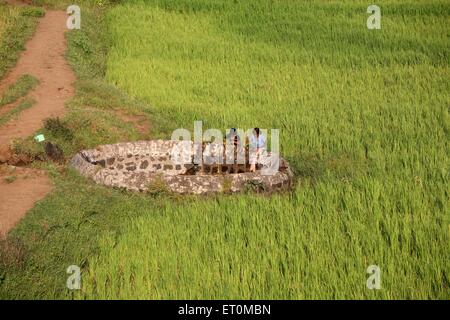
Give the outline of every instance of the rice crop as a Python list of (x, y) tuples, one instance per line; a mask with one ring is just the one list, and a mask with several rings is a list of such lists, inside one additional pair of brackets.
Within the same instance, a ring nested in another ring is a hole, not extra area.
[[(107, 17), (110, 45), (106, 67), (106, 80), (132, 96), (143, 100), (181, 127), (192, 129), (194, 120), (202, 120), (204, 128), (275, 128), (281, 131), (281, 151), (295, 169), (297, 181), (292, 193), (269, 197), (251, 195), (229, 196), (205, 199), (182, 205), (169, 201), (159, 210), (142, 208), (146, 214), (132, 221), (120, 235), (102, 237), (98, 256), (90, 258), (80, 298), (241, 298), (246, 299), (375, 298), (433, 298), (448, 299), (450, 278), (448, 187), (449, 95), (449, 25), (450, 5), (445, 1), (378, 1), (382, 11), (382, 30), (367, 30), (367, 2), (293, 1), (149, 0), (145, 1), (125, 1), (109, 10)], [(382, 290), (368, 290), (366, 268), (376, 264), (382, 272)]]

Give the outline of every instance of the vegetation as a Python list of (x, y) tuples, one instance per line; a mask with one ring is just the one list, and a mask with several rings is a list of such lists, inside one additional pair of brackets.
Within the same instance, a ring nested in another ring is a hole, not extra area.
[(12, 103), (25, 96), (32, 90), (34, 89), (39, 82), (34, 76), (30, 75), (22, 75), (18, 80), (3, 92), (0, 98), (0, 108), (7, 104)]
[[(84, 297), (123, 298), (448, 298), (449, 274), (449, 254), (445, 247), (448, 240), (448, 159), (448, 62), (449, 48), (446, 39), (447, 18), (450, 7), (442, 0), (416, 4), (385, 1), (379, 4), (383, 7), (382, 29), (374, 32), (365, 27), (367, 3), (363, 2), (344, 3), (283, 1), (160, 1), (127, 2), (113, 8), (107, 15), (112, 34), (106, 76), (108, 80), (132, 95), (144, 99), (166, 114), (180, 127), (192, 128), (194, 120), (203, 120), (206, 128), (250, 127), (277, 128), (281, 129), (281, 149), (296, 170), (299, 181), (293, 194), (266, 199), (252, 196), (205, 201), (182, 207), (169, 205), (161, 214), (150, 214), (137, 220), (115, 242), (105, 237), (98, 256), (90, 260), (88, 281), (84, 285)], [(374, 263), (383, 270), (383, 290), (374, 293), (365, 288), (366, 268)]]
[(7, 183), (11, 183), (15, 181), (17, 178), (17, 176), (12, 175), (4, 177), (4, 181)]
[(170, 190), (163, 178), (159, 175), (158, 175), (152, 181), (151, 180), (147, 186), (147, 193), (152, 196), (159, 196), (164, 195), (170, 193)]
[[(83, 29), (69, 33), (68, 57), (80, 79), (67, 117), (60, 122), (74, 135), (68, 140), (61, 130), (45, 129), (50, 139), (58, 142), (67, 154), (102, 143), (139, 139), (139, 134), (113, 114), (117, 110), (143, 114), (152, 119), (152, 136), (167, 136), (177, 127), (192, 128), (194, 120), (202, 120), (204, 128), (254, 127), (281, 129), (281, 151), (295, 169), (298, 180), (293, 192), (267, 197), (253, 193), (210, 197), (173, 197), (155, 187), (155, 197), (97, 186), (63, 166), (45, 163), (57, 186), (53, 193), (37, 205), (11, 234), (22, 254), (7, 261), (26, 261), (0, 266), (0, 296), (12, 298), (165, 298), (338, 299), (449, 298), (450, 270), (448, 200), (448, 161), (449, 113), (448, 67), (449, 50), (447, 35), (450, 6), (444, 1), (429, 0), (425, 2), (382, 1), (382, 30), (370, 31), (365, 27), (367, 3), (358, 0), (342, 4), (320, 0), (305, 3), (297, 1), (152, 0), (124, 2), (115, 6), (94, 6), (83, 11)], [(72, 292), (65, 287), (66, 269), (71, 263), (82, 267), (82, 291)], [(382, 270), (382, 290), (366, 289), (366, 268), (377, 264)]]
[[(0, 263), (0, 280), (0, 299), (74, 298), (73, 292), (68, 290), (65, 284), (67, 265), (78, 264), (83, 267), (87, 267), (87, 258), (95, 255), (98, 250), (97, 240), (101, 235), (118, 233), (125, 226), (124, 221), (143, 214), (142, 208), (153, 208), (156, 213), (167, 198), (148, 198), (148, 195), (137, 195), (96, 186), (91, 182), (81, 178), (65, 166), (61, 166), (54, 163), (37, 161), (33, 165), (47, 170), (56, 184), (55, 191), (33, 209), (9, 235), (7, 239), (0, 242)], [(68, 104), (69, 113), (62, 119), (52, 118), (45, 121), (44, 126), (39, 132), (44, 134), (47, 140), (60, 146), (67, 158), (82, 149), (94, 147), (100, 144), (143, 139), (132, 123), (124, 121), (114, 112), (118, 111), (133, 115), (143, 115), (152, 119), (151, 133), (153, 137), (166, 137), (173, 126), (162, 115), (156, 114), (152, 108), (140, 100), (131, 98), (103, 80), (105, 69), (107, 47), (106, 28), (103, 18), (107, 5), (98, 6), (94, 3), (83, 7), (83, 29), (67, 33), (68, 47), (67, 57), (79, 79), (76, 84), (76, 95)], [(45, 160), (44, 144), (35, 142), (32, 137), (16, 141), (15, 152), (24, 155), (28, 159)], [(113, 204), (118, 205), (116, 209), (110, 210)], [(70, 206), (75, 210), (67, 211)], [(73, 204), (67, 201), (72, 198)]]
[(43, 12), (42, 9), (35, 9), (9, 6), (0, 4), (0, 78), (2, 78), (10, 67), (14, 65), (17, 60), (19, 54), (24, 48), (25, 41), (30, 37), (34, 30), (37, 23), (38, 12)]
[(24, 16), (37, 17), (41, 17), (45, 15), (45, 11), (43, 8), (37, 7), (24, 7), (21, 12), (21, 15)]
[(35, 102), (35, 100), (30, 98), (27, 98), (19, 103), (17, 106), (5, 113), (0, 115), (0, 125), (4, 124), (15, 117), (21, 112), (31, 107)]
[[(86, 3), (86, 7), (83, 7), (83, 29), (67, 33), (68, 45), (67, 57), (79, 79), (76, 83), (76, 96), (68, 103), (69, 111), (64, 119), (48, 119), (40, 132), (45, 135), (46, 139), (55, 143), (62, 148), (64, 154), (69, 157), (82, 149), (92, 148), (98, 145), (123, 141), (133, 141), (142, 139), (142, 134), (129, 122), (123, 120), (115, 111), (121, 111), (131, 115), (141, 115), (153, 118), (152, 128), (154, 137), (160, 137), (167, 136), (169, 127), (166, 119), (156, 114), (152, 108), (140, 100), (131, 98), (113, 86), (107, 83), (103, 79), (106, 67), (106, 57), (108, 44), (106, 27), (103, 14), (107, 7)], [(15, 147), (15, 153), (24, 153), (31, 158), (43, 158), (43, 144), (36, 145), (31, 136), (27, 139), (17, 140)]]

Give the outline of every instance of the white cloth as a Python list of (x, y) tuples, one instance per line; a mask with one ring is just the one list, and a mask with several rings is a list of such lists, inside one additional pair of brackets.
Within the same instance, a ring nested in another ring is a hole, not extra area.
[(265, 151), (266, 145), (266, 139), (264, 135), (260, 134), (258, 137), (253, 134), (250, 138), (249, 160), (250, 164), (257, 164), (260, 157)]
[(253, 134), (250, 138), (250, 147), (257, 148), (265, 148), (266, 146), (266, 137), (262, 134), (261, 134), (257, 137), (254, 135)]

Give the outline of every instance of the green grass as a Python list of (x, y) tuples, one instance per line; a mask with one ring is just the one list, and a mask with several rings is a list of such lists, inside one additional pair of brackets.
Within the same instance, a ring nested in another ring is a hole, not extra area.
[(11, 183), (15, 181), (17, 178), (17, 176), (12, 175), (4, 177), (4, 181), (7, 183)]
[(0, 115), (0, 125), (4, 124), (10, 120), (16, 117), (23, 111), (32, 107), (35, 103), (34, 99), (28, 98), (19, 103), (18, 105), (4, 114)]
[[(149, 195), (129, 193), (97, 186), (66, 168), (44, 163), (56, 183), (55, 191), (33, 209), (9, 236), (16, 248), (0, 266), (0, 298), (156, 298), (344, 299), (449, 299), (450, 255), (448, 250), (450, 223), (448, 212), (449, 69), (448, 18), (450, 7), (445, 1), (384, 1), (377, 3), (382, 9), (382, 30), (370, 31), (365, 27), (367, 3), (360, 1), (341, 4), (335, 1), (285, 1), (157, 0), (153, 1), (125, 1), (120, 6), (83, 10), (83, 29), (68, 34), (69, 48), (68, 57), (79, 78), (76, 97), (69, 104), (70, 112), (61, 125), (73, 134), (68, 140), (66, 130), (43, 129), (47, 137), (58, 142), (67, 154), (102, 143), (138, 139), (139, 135), (113, 115), (114, 109), (146, 114), (152, 120), (152, 135), (169, 137), (171, 130), (180, 127), (192, 129), (194, 120), (204, 120), (204, 128), (256, 127), (281, 129), (281, 150), (296, 172), (297, 182), (292, 192), (268, 197), (253, 194), (184, 198), (160, 192)], [(67, 267), (73, 263), (82, 267), (82, 291), (73, 293), (65, 287)], [(374, 263), (381, 268), (382, 290), (373, 291), (366, 289), (366, 268)]]
[[(50, 299), (73, 298), (73, 293), (68, 290), (65, 285), (67, 277), (66, 270), (69, 265), (76, 264), (84, 268), (88, 265), (87, 257), (94, 255), (98, 250), (97, 241), (100, 235), (118, 235), (123, 227), (123, 222), (143, 214), (144, 208), (157, 210), (159, 201), (144, 196), (124, 194), (116, 190), (110, 190), (93, 184), (80, 177), (71, 170), (67, 170), (50, 165), (44, 165), (56, 184), (55, 190), (31, 210), (9, 237), (7, 242), (13, 243), (14, 247), (23, 248), (19, 254), (10, 254), (0, 260), (0, 298), (5, 299)], [(20, 264), (7, 264), (12, 260), (26, 261)]]
[[(64, 130), (52, 130), (50, 126), (46, 125), (36, 133), (43, 133), (46, 139), (59, 145), (68, 159), (74, 154), (83, 149), (92, 148), (100, 144), (105, 144), (123, 141), (136, 141), (144, 138), (132, 124), (128, 123), (116, 115), (115, 111), (120, 110), (132, 115), (143, 115), (152, 119), (152, 136), (157, 137), (167, 136), (168, 122), (162, 115), (156, 114), (152, 108), (141, 100), (132, 98), (104, 81), (106, 57), (108, 45), (107, 31), (104, 19), (105, 6), (98, 6), (87, 3), (83, 10), (83, 29), (67, 33), (67, 39), (69, 45), (66, 56), (78, 78), (76, 84), (76, 96), (67, 103), (68, 113), (60, 122)], [(36, 144), (32, 137), (16, 141), (15, 146), (15, 152), (19, 154), (23, 153), (30, 158), (45, 159), (43, 144)], [(50, 122), (57, 119), (49, 119)]]
[[(65, 10), (69, 6), (74, 4), (73, 1), (67, 0), (32, 0), (32, 4), (35, 6), (39, 6), (47, 8)], [(79, 0), (75, 3), (82, 8), (82, 10), (86, 9), (88, 11), (94, 7), (101, 8), (105, 8), (113, 4), (120, 2), (120, 0)]]
[(4, 91), (0, 97), (0, 108), (5, 105), (12, 103), (16, 101), (20, 98), (25, 96), (32, 90), (36, 87), (39, 82), (40, 81), (31, 75), (22, 75), (15, 83), (11, 85)]
[[(436, 1), (418, 4), (382, 0), (382, 30), (370, 32), (365, 25), (367, 4), (363, 2), (344, 3), (319, 1), (304, 3), (296, 1), (162, 1), (131, 1), (115, 7), (107, 15), (112, 34), (106, 74), (108, 81), (151, 104), (180, 127), (192, 129), (194, 120), (204, 120), (204, 128), (254, 127), (281, 129), (281, 149), (296, 170), (299, 182), (292, 194), (268, 199), (243, 196), (179, 207), (171, 207), (160, 214), (152, 214), (135, 221), (112, 246), (106, 237), (98, 258), (91, 259), (83, 297), (126, 298), (448, 298), (449, 276), (448, 229), (448, 189), (449, 85), (448, 3)], [(383, 290), (374, 293), (365, 288), (366, 268), (373, 263), (379, 265), (383, 273)]]
[(22, 17), (23, 16), (36, 17), (42, 17), (45, 15), (45, 11), (43, 8), (37, 7), (24, 7), (21, 12)]
[[(397, 210), (410, 211), (408, 203), (421, 204), (413, 198), (422, 198), (419, 191), (412, 188), (402, 207), (383, 192), (381, 185), (371, 182), (365, 184), (366, 194), (350, 184), (333, 183), (336, 192), (329, 193), (330, 182), (321, 182), (313, 188), (298, 188), (293, 196), (275, 196), (269, 199), (253, 196), (236, 198), (232, 197), (198, 202), (188, 206), (169, 205), (157, 214), (147, 209), (147, 215), (137, 219), (119, 237), (105, 236), (101, 242), (99, 258), (89, 260), (88, 275), (84, 277), (83, 297), (107, 299), (178, 299), (182, 298), (195, 299), (315, 299), (330, 298), (345, 299), (410, 297), (418, 299), (437, 298), (448, 298), (448, 292), (438, 287), (445, 282), (446, 268), (441, 241), (428, 242), (428, 234), (440, 235), (443, 231), (427, 213), (411, 213), (387, 220), (386, 215), (399, 216)], [(378, 292), (367, 290), (365, 269), (371, 264), (378, 264), (382, 269), (382, 290)], [(376, 205), (363, 215), (365, 201), (382, 204)], [(422, 259), (432, 259), (429, 263), (421, 263)], [(395, 190), (385, 190), (391, 194)]]
[(24, 49), (24, 45), (26, 41), (32, 34), (37, 24), (37, 18), (43, 14), (43, 10), (36, 8), (26, 8), (9, 6), (0, 4), (0, 78), (2, 78), (5, 74), (17, 61), (19, 53)]
[[(97, 186), (64, 167), (45, 162), (35, 162), (33, 166), (47, 170), (55, 183), (55, 190), (34, 208), (9, 235), (7, 239), (0, 242), (0, 299), (16, 299), (20, 298), (37, 299), (50, 298), (69, 299), (74, 296), (65, 286), (67, 266), (76, 263), (87, 267), (87, 257), (94, 256), (98, 249), (97, 239), (102, 235), (113, 233), (119, 233), (125, 220), (143, 213), (140, 209), (161, 206), (161, 201)], [(70, 32), (67, 36), (69, 46), (67, 57), (79, 79), (76, 84), (76, 95), (68, 104), (68, 114), (62, 119), (48, 119), (37, 133), (43, 133), (47, 141), (51, 141), (59, 145), (67, 158), (82, 149), (94, 147), (99, 144), (142, 139), (140, 135), (133, 126), (116, 117), (113, 111), (117, 109), (133, 114), (144, 114), (152, 117), (153, 110), (146, 104), (130, 97), (103, 81), (104, 70), (101, 66), (105, 59), (106, 49), (104, 23), (102, 19), (105, 10), (96, 6), (89, 6), (83, 10), (83, 30)], [(15, 142), (15, 153), (27, 155), (25, 158), (46, 160), (43, 143), (36, 143), (32, 136)], [(166, 121), (155, 114), (155, 130)], [(119, 207), (111, 211), (113, 202)], [(68, 197), (74, 201), (69, 204)]]

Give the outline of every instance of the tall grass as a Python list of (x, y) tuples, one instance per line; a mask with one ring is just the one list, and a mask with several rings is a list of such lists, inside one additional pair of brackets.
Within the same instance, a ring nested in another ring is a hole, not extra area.
[(14, 65), (17, 60), (19, 52), (24, 49), (24, 45), (26, 41), (32, 34), (37, 23), (37, 17), (41, 16), (45, 12), (41, 9), (18, 7), (0, 4), (0, 79), (6, 73), (8, 69)]
[[(83, 278), (85, 282), (84, 296), (89, 298), (210, 299), (311, 299), (336, 298), (341, 299), (388, 298), (449, 298), (446, 286), (448, 267), (442, 245), (446, 240), (440, 216), (420, 211), (424, 193), (413, 186), (404, 188), (411, 192), (397, 201), (388, 195), (396, 192), (373, 181), (364, 181), (364, 190), (349, 184), (322, 182), (311, 188), (298, 188), (292, 197), (278, 196), (268, 199), (257, 197), (226, 198), (196, 203), (186, 207), (169, 205), (160, 213), (148, 211), (148, 216), (137, 219), (121, 236), (104, 237), (100, 244), (99, 258), (89, 260), (89, 274)], [(380, 265), (382, 272), (382, 291), (371, 291), (366, 288), (366, 268), (372, 264)], [(334, 187), (334, 192), (330, 193), (330, 187)]]
[[(281, 129), (281, 150), (297, 172), (298, 182), (292, 194), (266, 198), (249, 196), (223, 197), (181, 206), (169, 203), (160, 213), (152, 211), (132, 223), (119, 237), (102, 239), (99, 257), (91, 258), (81, 297), (126, 298), (449, 298), (450, 256), (448, 249), (450, 221), (448, 216), (449, 64), (448, 19), (450, 7), (445, 1), (408, 2), (404, 1), (384, 1), (377, 3), (382, 9), (382, 30), (372, 31), (365, 27), (367, 3), (360, 1), (341, 4), (334, 1), (264, 1), (151, 0), (129, 1), (112, 9), (107, 17), (112, 39), (105, 72), (107, 80), (130, 94), (146, 101), (181, 127), (192, 128), (193, 120), (203, 120), (205, 128), (254, 127)], [(366, 288), (366, 268), (374, 263), (382, 269), (382, 291), (371, 291)]]

